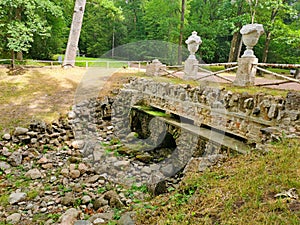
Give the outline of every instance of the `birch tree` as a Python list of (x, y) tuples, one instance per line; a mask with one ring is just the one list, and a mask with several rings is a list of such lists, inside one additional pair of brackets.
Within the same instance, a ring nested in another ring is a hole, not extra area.
[(76, 0), (75, 4), (74, 9), (73, 17), (71, 27), (68, 41), (63, 64), (63, 67), (70, 67), (68, 66), (74, 67), (75, 65), (76, 53), (78, 46), (83, 19), (86, 2), (86, 0)]

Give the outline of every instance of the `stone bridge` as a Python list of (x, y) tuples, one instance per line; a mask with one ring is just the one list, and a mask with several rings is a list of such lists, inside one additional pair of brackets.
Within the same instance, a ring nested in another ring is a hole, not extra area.
[[(200, 169), (217, 162), (233, 152), (243, 153), (253, 148), (258, 144), (282, 137), (282, 133), (286, 136), (300, 136), (300, 97), (299, 93), (288, 93), (286, 97), (269, 95), (262, 93), (252, 95), (245, 93), (234, 93), (215, 87), (202, 86), (194, 87), (188, 85), (167, 83), (145, 78), (141, 79), (135, 78), (120, 90), (118, 96), (99, 102), (97, 101), (78, 105), (72, 110), (79, 118), (74, 119), (74, 126), (78, 125), (75, 134), (77, 140), (84, 140), (85, 145), (82, 151), (85, 158), (92, 163), (95, 170), (100, 174), (106, 173), (111, 179), (123, 182), (148, 182), (156, 184), (168, 177), (172, 176), (184, 168)], [(162, 146), (172, 147), (173, 151), (161, 160), (150, 163), (138, 162), (133, 158), (119, 158), (105, 152), (105, 148), (99, 144), (99, 140), (103, 140), (102, 136), (97, 133), (98, 128), (107, 130), (105, 135), (113, 135), (118, 137), (126, 149), (137, 146), (146, 153), (158, 149)], [(138, 133), (139, 137), (133, 137), (132, 132)], [(102, 126), (106, 123), (110, 124), (106, 129)], [(128, 138), (129, 136), (134, 143), (129, 143)]]
[[(300, 136), (300, 93), (288, 93), (286, 97), (268, 95), (264, 93), (259, 93), (252, 95), (246, 93), (234, 93), (215, 87), (209, 87), (205, 86), (193, 87), (189, 85), (180, 85), (162, 82), (158, 82), (150, 79), (134, 79), (122, 89), (114, 103), (113, 116), (116, 127), (117, 134), (122, 136), (130, 132), (128, 118), (131, 110), (137, 105), (150, 106), (158, 110), (177, 118), (172, 123), (192, 133), (204, 136), (214, 142), (220, 144), (225, 144), (229, 147), (233, 145), (226, 144), (228, 137), (228, 143), (231, 141), (230, 138), (242, 141), (250, 146), (255, 147), (256, 143), (262, 143), (273, 137), (283, 134), (287, 136)], [(244, 152), (244, 145), (236, 145), (231, 148)], [(205, 135), (204, 129), (208, 129), (211, 131), (209, 136)], [(171, 124), (170, 120), (165, 122)]]

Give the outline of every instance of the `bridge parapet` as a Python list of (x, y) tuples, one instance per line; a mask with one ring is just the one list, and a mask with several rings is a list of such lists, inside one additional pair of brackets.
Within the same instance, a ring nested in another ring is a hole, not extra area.
[(288, 93), (286, 97), (268, 95), (264, 93), (259, 93), (252, 95), (245, 93), (235, 93), (220, 88), (204, 86), (192, 87), (190, 85), (174, 84), (146, 79), (134, 79), (121, 90), (119, 97), (121, 102), (127, 102), (127, 107), (131, 107), (137, 104), (144, 104), (158, 108), (172, 114), (177, 115), (182, 119), (186, 118), (193, 121), (194, 125), (211, 127), (236, 136), (246, 139), (248, 143), (256, 143), (270, 138), (274, 133), (278, 135), (284, 133), (288, 135), (300, 136), (300, 92)]

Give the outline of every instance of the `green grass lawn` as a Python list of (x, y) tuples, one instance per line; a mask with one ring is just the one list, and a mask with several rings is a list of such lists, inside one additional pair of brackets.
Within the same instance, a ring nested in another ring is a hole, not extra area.
[(300, 161), (295, 159), (300, 159), (300, 140), (285, 140), (282, 142), (268, 147), (269, 152), (265, 154), (254, 152), (246, 155), (242, 155), (231, 158), (220, 167), (215, 167), (202, 173), (191, 173), (184, 180), (178, 189), (166, 195), (156, 197), (152, 201), (144, 203), (137, 210), (137, 224), (168, 224), (172, 225), (181, 224), (206, 224), (259, 225), (263, 224), (276, 225), (295, 225), (299, 224), (300, 218), (300, 203), (299, 199), (284, 198), (274, 198), (275, 195), (294, 188), (300, 193), (300, 182), (299, 178), (300, 170)]

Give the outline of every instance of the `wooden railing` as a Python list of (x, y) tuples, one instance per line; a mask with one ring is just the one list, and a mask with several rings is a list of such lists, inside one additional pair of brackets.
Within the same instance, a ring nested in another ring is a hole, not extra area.
[[(112, 61), (106, 60), (75, 60), (75, 65), (82, 64), (80, 65), (84, 65), (80, 67), (84, 67), (87, 68), (99, 65), (99, 67), (110, 68), (115, 68), (115, 66), (122, 68), (122, 67), (127, 68), (137, 68), (139, 71), (142, 67), (142, 66), (149, 63), (149, 61), (132, 61), (110, 60)], [(62, 61), (46, 60), (15, 60), (15, 63), (20, 64), (25, 67), (35, 66), (40, 67), (48, 67), (52, 68), (56, 66), (62, 66)], [(0, 59), (0, 62), (5, 62), (2, 64), (11, 64), (12, 60), (13, 59)], [(38, 65), (40, 64), (46, 64), (44, 65)]]

